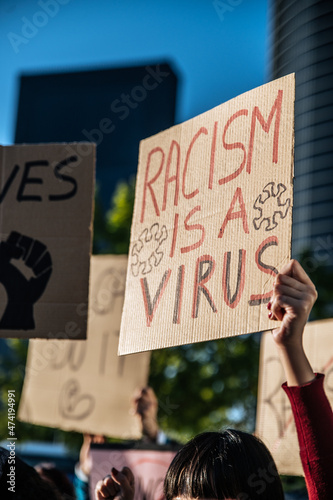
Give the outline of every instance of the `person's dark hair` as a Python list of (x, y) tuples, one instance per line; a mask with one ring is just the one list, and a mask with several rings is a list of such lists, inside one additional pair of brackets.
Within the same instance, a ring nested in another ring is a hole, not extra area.
[(36, 464), (35, 469), (38, 473), (42, 479), (50, 483), (55, 486), (58, 491), (62, 494), (63, 498), (70, 499), (75, 499), (75, 491), (73, 485), (65, 473), (59, 469), (55, 467), (54, 463), (41, 463), (37, 465)]
[(275, 463), (268, 449), (257, 437), (244, 432), (230, 429), (222, 432), (208, 432), (200, 434), (187, 443), (177, 454), (170, 465), (164, 481), (164, 493), (166, 500), (170, 500), (180, 497), (200, 499), (275, 500), (283, 500), (284, 496), (282, 486)]
[[(13, 499), (18, 500), (63, 500), (61, 494), (57, 491), (55, 487), (41, 478), (35, 469), (27, 464), (16, 456), (15, 459), (15, 465), (11, 465), (13, 462), (8, 450), (0, 447), (0, 496), (1, 500), (9, 500)], [(15, 471), (15, 479), (11, 482), (10, 473), (13, 467)]]

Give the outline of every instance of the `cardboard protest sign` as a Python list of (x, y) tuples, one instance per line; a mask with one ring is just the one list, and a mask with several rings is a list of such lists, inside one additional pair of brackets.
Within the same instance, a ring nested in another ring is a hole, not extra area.
[(121, 314), (123, 303), (127, 261), (127, 256), (92, 256), (91, 262), (88, 327), (88, 339), (82, 342), (58, 340), (54, 341), (36, 340), (30, 341), (24, 386), (19, 409), (19, 418), (27, 422), (70, 430), (99, 434), (122, 438), (136, 438), (140, 436), (140, 428), (138, 418), (130, 414), (132, 397), (136, 388), (141, 388), (147, 384), (150, 357), (150, 353), (141, 354), (118, 358), (117, 351)]
[(277, 270), (290, 259), (293, 193), (294, 75), (289, 75), (246, 93), (184, 123), (141, 141), (124, 308), (122, 319), (119, 352), (123, 354), (249, 333), (270, 328), (265, 306), (272, 294), (272, 283)]
[(90, 478), (90, 496), (94, 499), (94, 492), (97, 482), (110, 473), (111, 468), (114, 467), (120, 471), (125, 465), (131, 469), (135, 478), (135, 491), (134, 500), (160, 500), (163, 496), (163, 481), (168, 468), (176, 452), (161, 447), (154, 449), (113, 449), (116, 447), (93, 446), (91, 452), (93, 466)]
[(95, 146), (90, 143), (72, 144), (49, 144), (0, 147), (0, 166), (1, 170), (0, 195), (0, 337), (29, 338), (35, 337), (48, 338), (63, 336), (73, 339), (86, 338), (87, 318), (80, 313), (80, 307), (87, 306), (92, 224), (92, 213), (94, 186)]
[[(288, 398), (280, 386), (285, 380), (284, 371), (279, 359), (271, 333), (267, 332), (263, 335), (261, 343), (258, 404), (257, 413), (256, 434), (263, 440), (270, 450), (277, 465), (280, 474), (295, 475), (304, 475), (299, 456), (299, 448), (294, 420)], [(304, 349), (315, 372), (325, 373), (325, 391), (332, 405), (333, 403), (333, 387), (332, 383), (333, 373), (333, 357), (332, 353), (333, 341), (332, 333), (333, 327), (333, 319), (310, 322), (306, 326), (304, 336)]]

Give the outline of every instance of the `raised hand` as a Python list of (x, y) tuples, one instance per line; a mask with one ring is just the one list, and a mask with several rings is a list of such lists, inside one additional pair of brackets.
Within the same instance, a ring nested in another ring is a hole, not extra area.
[(278, 352), (285, 371), (288, 385), (301, 385), (311, 381), (314, 377), (314, 373), (304, 351), (302, 343), (304, 328), (312, 308), (317, 298), (317, 293), (314, 285), (299, 263), (294, 260), (292, 260), (282, 268), (275, 281), (272, 298), (271, 302), (267, 305), (269, 318), (273, 320), (279, 320), (282, 322), (280, 326), (272, 331), (273, 338), (277, 346)]
[(111, 471), (111, 475), (106, 476), (104, 479), (98, 482), (95, 488), (95, 500), (133, 500), (135, 491), (134, 486), (134, 477), (132, 471), (128, 467), (124, 467), (121, 472), (114, 468)]
[(275, 281), (271, 303), (267, 306), (270, 310), (269, 317), (275, 319), (282, 321), (280, 327), (272, 331), (276, 343), (281, 344), (300, 343), (302, 339), (303, 330), (313, 306), (317, 298), (317, 293), (314, 285), (297, 260), (291, 260), (282, 268)]
[(92, 460), (91, 456), (90, 449), (92, 443), (96, 443), (100, 444), (105, 443), (105, 437), (102, 435), (97, 435), (85, 433), (83, 436), (83, 442), (80, 451), (80, 468), (86, 476), (90, 475), (92, 467)]
[[(18, 329), (27, 330), (36, 328), (33, 315), (33, 306), (39, 299), (42, 295), (52, 273), (52, 262), (50, 254), (45, 245), (38, 241), (15, 232), (11, 232), (7, 240), (0, 243), (0, 282), (6, 289), (8, 301), (6, 308), (0, 322), (0, 329)], [(27, 279), (12, 262), (12, 259), (21, 260), (33, 271), (35, 277)]]
[(151, 387), (146, 387), (137, 392), (134, 398), (134, 410), (135, 414), (139, 416), (141, 420), (142, 434), (150, 440), (154, 442), (156, 441), (159, 429), (157, 420), (158, 406), (158, 401), (156, 395)]

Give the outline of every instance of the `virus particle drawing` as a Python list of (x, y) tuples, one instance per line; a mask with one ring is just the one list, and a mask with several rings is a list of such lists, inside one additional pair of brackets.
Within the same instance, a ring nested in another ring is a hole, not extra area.
[(159, 265), (163, 258), (164, 253), (161, 248), (161, 246), (168, 236), (168, 234), (165, 224), (160, 228), (158, 223), (154, 223), (149, 229), (147, 228), (143, 230), (138, 240), (133, 246), (131, 254), (132, 258), (131, 269), (133, 276), (137, 277), (139, 274), (144, 275), (149, 274), (153, 269)]
[(282, 197), (287, 190), (286, 186), (280, 183), (276, 186), (274, 182), (269, 182), (263, 189), (261, 194), (257, 198), (253, 206), (254, 210), (258, 210), (259, 214), (253, 220), (254, 229), (259, 230), (264, 223), (265, 231), (270, 231), (277, 227), (279, 220), (285, 218), (291, 205), (291, 201), (289, 197), (283, 201)]

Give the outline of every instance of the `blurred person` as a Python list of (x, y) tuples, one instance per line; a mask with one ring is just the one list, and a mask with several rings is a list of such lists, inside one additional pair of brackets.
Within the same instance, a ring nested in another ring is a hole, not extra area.
[(105, 443), (105, 437), (102, 435), (96, 435), (85, 433), (83, 436), (83, 442), (80, 450), (79, 463), (76, 464), (75, 469), (74, 486), (77, 500), (89, 500), (90, 497), (89, 492), (89, 479), (92, 467), (92, 461), (90, 451), (90, 447), (92, 443), (102, 444)]
[(62, 471), (56, 467), (54, 463), (41, 463), (37, 465), (36, 464), (35, 469), (43, 480), (50, 483), (55, 486), (60, 493), (64, 499), (71, 499), (76, 500), (76, 497), (74, 487), (67, 475)]
[(8, 450), (0, 447), (0, 500), (65, 500), (53, 484), (42, 479), (35, 469), (27, 464), (16, 456), (14, 465), (12, 465), (13, 459), (10, 455)]

